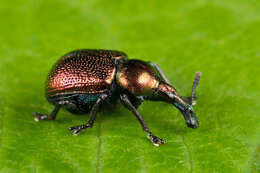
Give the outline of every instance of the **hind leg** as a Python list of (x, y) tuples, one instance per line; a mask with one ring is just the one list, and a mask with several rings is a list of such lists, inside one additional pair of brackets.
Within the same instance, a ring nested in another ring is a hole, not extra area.
[(38, 121), (43, 120), (55, 120), (56, 116), (58, 113), (60, 109), (60, 105), (56, 105), (53, 111), (49, 114), (43, 114), (35, 112), (34, 114), (33, 114), (35, 118), (33, 119), (38, 122)]
[(69, 108), (73, 109), (71, 108), (75, 109), (76, 105), (70, 100), (64, 100), (60, 101), (54, 102), (52, 104), (56, 105), (55, 106), (54, 110), (49, 114), (43, 114), (36, 112), (33, 113), (34, 119), (34, 120), (38, 122), (38, 121), (45, 120), (55, 120), (58, 113), (61, 107), (64, 107), (65, 109)]

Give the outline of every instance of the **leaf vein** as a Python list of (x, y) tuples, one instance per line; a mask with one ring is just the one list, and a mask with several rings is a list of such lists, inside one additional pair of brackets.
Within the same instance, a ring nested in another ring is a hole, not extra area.
[(101, 171), (101, 158), (102, 154), (101, 151), (102, 153), (101, 148), (102, 150), (101, 146), (102, 147), (101, 130), (101, 121), (98, 122), (97, 133), (98, 143), (97, 150), (97, 154), (96, 169), (96, 173), (100, 173)]
[(191, 151), (189, 147), (185, 141), (184, 136), (182, 133), (181, 137), (182, 135), (182, 140), (185, 147), (187, 151), (188, 155), (189, 167), (190, 165), (189, 172), (192, 173), (193, 173), (193, 164)]
[(252, 168), (253, 166), (252, 173), (256, 173), (257, 171), (257, 164), (259, 163), (260, 159), (260, 145), (258, 145), (256, 152), (255, 159), (253, 163), (253, 164)]

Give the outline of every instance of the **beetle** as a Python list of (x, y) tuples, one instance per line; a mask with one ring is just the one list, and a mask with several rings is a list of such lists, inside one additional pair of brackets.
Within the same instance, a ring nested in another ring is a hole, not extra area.
[(100, 106), (108, 104), (116, 104), (118, 100), (129, 110), (134, 114), (141, 125), (143, 130), (147, 133), (147, 136), (156, 147), (161, 144), (165, 144), (163, 140), (152, 133), (137, 110), (140, 105), (144, 100), (161, 101), (169, 103), (175, 106), (183, 115), (188, 127), (193, 128), (197, 128), (199, 124), (193, 109), (194, 99), (194, 93), (200, 79), (201, 73), (197, 72), (193, 82), (191, 97), (186, 97), (180, 96), (157, 64), (150, 62), (146, 62), (135, 59), (128, 59), (127, 55), (123, 52), (114, 50), (90, 49), (83, 49), (70, 52), (61, 57), (53, 66), (47, 78), (46, 87), (46, 97), (49, 103), (55, 106), (54, 110), (49, 114), (34, 113), (35, 121), (46, 120), (54, 120), (61, 107), (74, 114), (82, 114), (91, 113), (88, 122), (84, 124), (71, 127), (69, 129), (75, 136), (84, 129), (92, 128), (98, 111)]

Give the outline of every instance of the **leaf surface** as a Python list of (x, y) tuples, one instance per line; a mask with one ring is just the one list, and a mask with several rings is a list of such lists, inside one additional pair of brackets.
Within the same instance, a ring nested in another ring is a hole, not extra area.
[[(253, 0), (208, 1), (204, 0), (185, 1), (177, 0), (155, 1), (145, 0), (117, 1), (113, 0), (85, 1), (38, 0), (16, 1), (1, 0), (0, 5), (0, 17), (1, 21), (0, 36), (0, 172), (116, 172), (147, 172), (152, 173), (163, 172), (188, 173), (205, 172), (260, 172), (260, 82), (259, 78), (260, 70), (260, 3)], [(44, 97), (44, 82), (53, 63), (62, 55), (72, 50), (81, 48), (93, 48), (114, 49), (126, 52), (130, 58), (135, 58), (154, 62), (160, 65), (167, 76), (182, 95), (189, 95), (195, 71), (201, 71), (203, 75), (197, 92), (198, 98), (195, 110), (201, 125), (195, 130), (187, 128), (180, 113), (169, 104), (154, 102), (146, 102), (138, 109), (152, 132), (165, 140), (166, 144), (160, 147), (154, 147), (147, 139), (134, 116), (120, 104), (113, 110), (105, 110), (100, 112), (94, 127), (75, 137), (68, 131), (69, 127), (87, 122), (88, 116), (77, 116), (61, 110), (56, 120), (37, 123), (33, 121), (32, 112), (50, 113), (53, 108)]]

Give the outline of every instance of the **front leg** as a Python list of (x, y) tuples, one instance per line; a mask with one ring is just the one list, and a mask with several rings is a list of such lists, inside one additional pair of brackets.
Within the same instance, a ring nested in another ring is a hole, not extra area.
[(127, 108), (134, 113), (134, 114), (140, 123), (143, 129), (147, 134), (148, 139), (150, 139), (152, 143), (156, 146), (159, 146), (160, 144), (164, 144), (164, 141), (160, 138), (156, 136), (153, 135), (152, 132), (150, 132), (148, 127), (137, 110), (135, 107), (130, 101), (129, 97), (125, 94), (121, 94), (120, 97), (120, 99), (122, 102), (126, 107)]
[(97, 113), (99, 107), (107, 97), (107, 94), (104, 94), (100, 95), (100, 96), (96, 102), (93, 106), (90, 113), (90, 117), (87, 123), (82, 125), (74, 126), (69, 128), (70, 131), (73, 131), (73, 135), (77, 135), (81, 130), (88, 128), (92, 128), (96, 117)]

